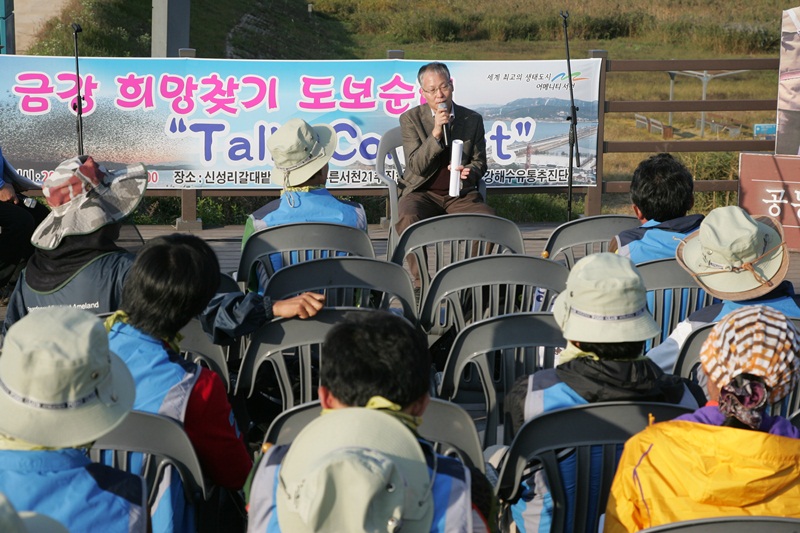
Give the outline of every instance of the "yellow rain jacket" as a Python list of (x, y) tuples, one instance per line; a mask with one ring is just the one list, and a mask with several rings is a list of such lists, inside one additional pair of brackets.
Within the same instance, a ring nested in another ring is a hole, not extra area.
[(608, 533), (630, 532), (673, 522), (721, 516), (764, 515), (790, 517), (800, 517), (800, 440), (757, 431), (715, 426), (686, 421), (670, 421), (652, 425), (626, 442), (607, 505), (604, 531)]

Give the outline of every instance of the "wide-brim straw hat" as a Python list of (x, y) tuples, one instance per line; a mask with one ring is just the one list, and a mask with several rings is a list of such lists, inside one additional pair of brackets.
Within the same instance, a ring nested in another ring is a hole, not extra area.
[(763, 296), (771, 291), (785, 279), (789, 266), (789, 255), (785, 245), (783, 229), (777, 219), (764, 215), (751, 216), (736, 205), (713, 209), (701, 224), (699, 230), (684, 238), (676, 250), (676, 258), (679, 264), (693, 276), (697, 283), (713, 296), (727, 301), (743, 301)]
[(288, 121), (271, 135), (267, 141), (267, 145), (274, 163), (274, 169), (272, 173), (272, 182), (285, 187), (293, 187), (301, 185), (307, 181), (326, 165), (333, 155), (337, 145), (337, 138), (334, 128), (326, 124), (310, 125), (302, 119), (296, 118)]

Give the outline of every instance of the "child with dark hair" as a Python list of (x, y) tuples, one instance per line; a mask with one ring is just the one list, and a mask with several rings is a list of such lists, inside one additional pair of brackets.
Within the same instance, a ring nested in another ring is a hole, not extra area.
[(693, 191), (693, 178), (687, 167), (667, 153), (660, 153), (640, 162), (633, 174), (630, 192), (633, 211), (643, 226), (622, 232), (611, 241), (610, 250), (629, 258), (636, 264), (647, 261), (674, 257), (679, 240), (698, 229), (703, 217), (702, 215), (686, 215), (694, 204)]
[[(321, 405), (326, 411), (358, 407), (379, 411), (398, 420), (409, 429), (418, 440), (431, 473), (433, 508), (433, 525), (425, 531), (489, 531), (486, 519), (491, 516), (492, 501), (491, 488), (483, 474), (451, 458), (436, 454), (430, 445), (418, 436), (417, 431), (429, 402), (431, 360), (425, 336), (402, 317), (384, 311), (374, 311), (367, 316), (337, 324), (326, 336), (320, 367), (320, 385), (318, 391)], [(255, 468), (250, 492), (248, 532), (279, 531), (278, 522), (282, 521), (276, 499), (280, 494), (281, 466), (290, 446), (278, 445), (270, 447)], [(322, 501), (331, 501), (340, 506), (347, 505), (347, 498), (337, 498), (327, 492)], [(317, 523), (316, 531), (336, 530), (327, 525)], [(323, 461), (324, 457), (309, 456), (306, 462)], [(409, 524), (409, 531), (417, 531), (416, 526)], [(353, 486), (362, 486), (352, 479)]]
[[(589, 403), (608, 401), (642, 401), (665, 402), (696, 408), (703, 395), (701, 390), (680, 377), (666, 374), (654, 363), (643, 355), (646, 340), (658, 334), (658, 326), (647, 310), (646, 292), (642, 278), (630, 260), (617, 254), (599, 253), (582, 258), (569, 273), (566, 289), (555, 300), (553, 312), (567, 342), (567, 348), (560, 354), (557, 368), (538, 371), (517, 381), (507, 396), (504, 407), (515, 433), (527, 421), (542, 413)], [(509, 506), (501, 519), (508, 525), (512, 521), (523, 531), (549, 530), (553, 504), (542, 471), (537, 469), (523, 484), (522, 498)], [(574, 461), (574, 457), (563, 460), (561, 468), (566, 471)], [(600, 487), (593, 486), (590, 490), (597, 491)]]

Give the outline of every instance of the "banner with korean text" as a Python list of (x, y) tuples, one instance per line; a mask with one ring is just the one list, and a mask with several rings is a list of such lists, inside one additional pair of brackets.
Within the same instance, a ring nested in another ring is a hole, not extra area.
[[(375, 174), (375, 158), (382, 133), (399, 125), (398, 115), (423, 101), (415, 75), (424, 60), (294, 61), (218, 60), (171, 58), (81, 58), (80, 63), (85, 151), (111, 168), (134, 162), (145, 162), (150, 172), (150, 188), (275, 188), (271, 181), (272, 160), (265, 144), (271, 133), (286, 121), (297, 116), (311, 123), (330, 123), (338, 133), (338, 146), (330, 165), (328, 187), (355, 188), (380, 186)], [(454, 84), (454, 101), (484, 115), (489, 169), (485, 179), (489, 187), (534, 187), (563, 186), (567, 184), (570, 100), (566, 61), (448, 61)], [(39, 182), (62, 161), (77, 154), (75, 58), (0, 55), (0, 83), (5, 89), (0, 98), (0, 145), (6, 158), (26, 177)], [(578, 112), (578, 138), (581, 166), (573, 169), (575, 186), (595, 185), (596, 167), (600, 59), (572, 60), (572, 84)]]

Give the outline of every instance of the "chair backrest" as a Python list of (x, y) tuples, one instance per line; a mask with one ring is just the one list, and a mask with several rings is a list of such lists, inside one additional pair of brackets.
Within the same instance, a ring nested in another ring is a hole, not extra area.
[[(416, 258), (419, 270), (421, 292), (423, 300), (430, 284), (431, 276), (450, 264), (473, 257), (494, 254), (511, 253), (524, 254), (523, 238), (520, 229), (514, 222), (497, 216), (477, 214), (453, 214), (424, 219), (409, 226), (400, 237), (390, 261), (402, 266), (407, 256), (413, 254)], [(433, 257), (428, 257), (429, 252)]]
[(565, 223), (555, 229), (546, 242), (542, 256), (552, 260), (560, 260), (565, 262), (567, 268), (571, 269), (575, 262), (586, 255), (606, 251), (611, 240), (622, 231), (638, 227), (640, 223), (636, 217), (624, 215), (599, 215), (582, 218)]
[(420, 326), (430, 335), (440, 335), (453, 325), (457, 331), (462, 330), (466, 325), (497, 316), (522, 312), (549, 311), (555, 297), (565, 289), (568, 271), (562, 264), (526, 255), (509, 254), (476, 257), (448, 265), (434, 276), (420, 311)]
[[(475, 424), (467, 412), (452, 402), (432, 398), (424, 414), (422, 423), (418, 429), (419, 435), (435, 445), (436, 450), (444, 455), (457, 458), (463, 463), (476, 468), (483, 472), (485, 471), (482, 451)], [(271, 424), (263, 441), (279, 445), (291, 443), (305, 426), (319, 416), (322, 409), (318, 400), (297, 406), (290, 410), (282, 412)]]
[(367, 233), (357, 228), (338, 224), (309, 222), (270, 227), (256, 232), (246, 241), (236, 274), (236, 282), (249, 282), (256, 263), (261, 256), (265, 259), (259, 262), (264, 266), (268, 277), (272, 276), (274, 269), (269, 257), (273, 254), (280, 254), (280, 265), (288, 265), (309, 260), (345, 254), (363, 257), (374, 257), (374, 249)]
[[(398, 151), (403, 146), (401, 127), (395, 127), (384, 133), (379, 143), (376, 158), (376, 172), (378, 177), (388, 189), (389, 215), (389, 222), (387, 246), (387, 259), (391, 257), (399, 237), (395, 226), (398, 221), (398, 199), (397, 182), (403, 175), (404, 170)], [(386, 160), (390, 155), (397, 179), (390, 176), (386, 166)]]
[(384, 309), (399, 306), (404, 316), (413, 323), (417, 324), (417, 314), (413, 286), (409, 274), (401, 266), (378, 259), (351, 256), (321, 259), (299, 263), (282, 268), (273, 274), (264, 290), (264, 294), (275, 301), (291, 297), (306, 291), (325, 291), (327, 307), (366, 307)]
[(180, 343), (181, 355), (185, 358), (209, 368), (220, 376), (228, 391), (230, 391), (230, 377), (228, 369), (228, 352), (226, 347), (213, 343), (203, 329), (199, 319), (193, 318), (185, 327), (181, 329), (180, 333), (183, 337)]
[(750, 533), (756, 531), (762, 531), (772, 533), (800, 533), (800, 519), (770, 516), (721, 516), (723, 517), (708, 518), (685, 521), (662, 525), (642, 530), (641, 533), (673, 532), (686, 533)]
[(648, 291), (647, 299), (648, 307), (656, 322), (660, 327), (660, 333), (649, 341), (648, 350), (658, 345), (666, 339), (676, 326), (694, 312), (713, 303), (713, 297), (701, 288), (687, 271), (673, 258), (646, 262), (636, 265)]
[(137, 226), (131, 222), (127, 221), (120, 224), (120, 233), (118, 237), (115, 241), (116, 244), (131, 253), (136, 253), (144, 246), (145, 242)]
[[(551, 313), (537, 312), (505, 315), (485, 320), (466, 327), (456, 336), (446, 363), (439, 392), (439, 397), (460, 403), (459, 392), (467, 365), (474, 365), (482, 391), (486, 422), (483, 443), (484, 448), (496, 443), (500, 424), (501, 400), (517, 378), (544, 368), (555, 367), (556, 349), (567, 345)], [(505, 424), (505, 441), (510, 435), (510, 424)]]
[[(324, 353), (324, 339), (329, 330), (342, 321), (350, 314), (374, 312), (371, 308), (324, 308), (313, 317), (306, 319), (292, 318), (288, 319), (282, 318), (268, 322), (252, 334), (249, 344), (242, 359), (235, 390), (235, 395), (250, 398), (258, 388), (257, 379), (260, 375), (259, 371), (264, 363), (269, 363), (274, 374), (284, 410), (314, 400), (318, 383), (317, 371)], [(260, 423), (260, 413), (250, 412), (250, 418)], [(297, 382), (297, 391), (293, 386)], [(247, 409), (254, 409), (250, 404)]]
[(672, 373), (674, 374), (697, 382), (697, 373), (700, 363), (700, 352), (703, 344), (716, 322), (702, 325), (690, 333), (682, 345)]
[(231, 292), (241, 292), (241, 287), (233, 277), (227, 274), (220, 272), (220, 280), (218, 290), (218, 292), (230, 293)]
[[(582, 532), (597, 531), (599, 517), (605, 510), (607, 499), (617, 466), (622, 443), (648, 426), (650, 413), (659, 421), (669, 420), (692, 410), (678, 405), (644, 402), (609, 402), (588, 404), (544, 413), (526, 422), (516, 436), (507, 452), (495, 490), (496, 495), (505, 501), (514, 501), (518, 496), (525, 471), (533, 464), (540, 463), (548, 484), (553, 503), (552, 531), (569, 531), (566, 524), (573, 523), (572, 531)], [(574, 479), (563, 479), (560, 467), (560, 453), (567, 449), (574, 450), (569, 456), (575, 460)], [(566, 486), (575, 483), (574, 501), (568, 497)], [(596, 457), (601, 452), (602, 458)]]
[(790, 421), (795, 427), (800, 428), (800, 410), (798, 410), (788, 417)]
[[(695, 382), (699, 381), (698, 373), (702, 371), (700, 367), (700, 354), (703, 344), (707, 338), (716, 322), (700, 326), (689, 334), (681, 348), (673, 370), (673, 374), (689, 379)], [(774, 416), (779, 415), (787, 418), (800, 408), (800, 386), (795, 386), (785, 398), (769, 407), (768, 412)], [(800, 318), (791, 318), (794, 324), (800, 331)]]
[(90, 450), (90, 457), (95, 462), (105, 462), (111, 457), (111, 466), (130, 472), (134, 463), (139, 464), (139, 460), (133, 460), (132, 454), (142, 454), (141, 471), (132, 473), (141, 474), (145, 479), (149, 496), (148, 504), (152, 505), (158, 495), (152, 488), (157, 487), (168, 466), (175, 468), (179, 474), (183, 485), (187, 501), (196, 504), (206, 499), (209, 493), (205, 483), (200, 463), (190, 440), (178, 422), (164, 416), (137, 411), (132, 411), (119, 426), (96, 441)]

